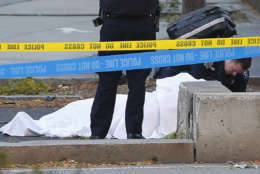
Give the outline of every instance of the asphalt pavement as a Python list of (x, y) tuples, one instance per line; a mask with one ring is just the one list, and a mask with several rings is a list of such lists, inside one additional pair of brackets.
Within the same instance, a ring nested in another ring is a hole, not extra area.
[[(260, 166), (256, 169), (251, 168), (245, 169), (234, 168), (230, 165), (226, 164), (169, 164), (167, 165), (152, 165), (130, 166), (117, 166), (99, 167), (79, 168), (81, 169), (69, 168), (56, 168), (42, 169), (38, 170), (46, 174), (156, 174), (160, 173), (167, 174), (260, 174)], [(30, 169), (15, 169), (11, 170), (7, 170), (2, 172), (4, 174), (17, 174), (22, 172), (26, 172), (28, 173), (33, 171)]]
[(30, 0), (1, 0), (0, 2), (0, 6), (5, 6), (18, 3), (28, 1), (32, 1)]

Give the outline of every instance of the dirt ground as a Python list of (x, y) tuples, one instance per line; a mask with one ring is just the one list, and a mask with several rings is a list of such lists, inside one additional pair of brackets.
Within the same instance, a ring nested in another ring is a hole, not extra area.
[[(65, 80), (49, 79), (44, 81), (51, 85), (51, 89), (48, 94), (44, 97), (37, 98), (28, 98), (24, 97), (20, 98), (12, 98), (0, 97), (0, 106), (7, 108), (31, 108), (54, 107), (62, 107), (66, 105), (71, 102), (82, 99), (93, 98), (95, 95), (98, 83), (97, 79), (80, 79)], [(128, 94), (128, 89), (127, 82), (124, 78), (119, 82), (117, 94)], [(151, 92), (155, 90), (156, 86), (156, 80), (149, 78), (146, 82), (146, 91)], [(249, 81), (247, 92), (260, 92), (260, 83), (259, 86)]]
[[(28, 98), (24, 97), (19, 97), (19, 94), (17, 98), (9, 97), (0, 97), (0, 106), (6, 108), (32, 108), (55, 107), (62, 107), (66, 105), (71, 102), (82, 99), (93, 98), (95, 95), (98, 83), (97, 79), (65, 80), (60, 80), (54, 79), (56, 80), (44, 80), (51, 86), (51, 90), (46, 95), (46, 97), (41, 96), (41, 97)], [(123, 79), (118, 86), (118, 94), (128, 94), (128, 88), (127, 83), (125, 79)], [(147, 91), (151, 92), (155, 90), (155, 85), (156, 83), (154, 79), (149, 79), (146, 83)]]
[[(71, 95), (79, 95), (83, 97), (84, 98), (91, 98), (95, 96), (96, 91), (98, 83), (98, 80), (93, 80), (86, 79), (86, 82), (82, 81), (79, 83), (75, 83), (69, 84), (64, 83), (59, 85), (54, 85), (56, 86), (52, 92), (56, 94), (62, 95), (66, 94), (66, 95), (70, 94)], [(119, 84), (118, 87), (117, 93), (120, 94), (126, 94), (128, 93), (128, 89), (127, 82), (125, 79), (122, 79)], [(156, 81), (153, 79), (148, 79), (146, 82), (146, 91), (151, 92), (155, 90), (156, 85)]]

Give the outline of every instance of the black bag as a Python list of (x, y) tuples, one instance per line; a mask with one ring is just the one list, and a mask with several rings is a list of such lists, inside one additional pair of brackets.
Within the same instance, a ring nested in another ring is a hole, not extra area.
[(183, 16), (168, 26), (167, 31), (168, 34), (171, 39), (184, 39), (207, 38), (226, 37), (230, 37), (236, 34), (237, 34), (235, 27), (235, 24), (233, 23), (231, 18), (228, 13), (219, 7), (215, 6), (206, 6), (206, 7), (193, 11)]

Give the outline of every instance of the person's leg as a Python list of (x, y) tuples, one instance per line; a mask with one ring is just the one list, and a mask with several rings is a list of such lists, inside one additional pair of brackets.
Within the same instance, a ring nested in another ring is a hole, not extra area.
[[(117, 71), (113, 72), (102, 72), (98, 73), (99, 75), (99, 82), (91, 112), (90, 116), (91, 118), (91, 126), (90, 124), (93, 139), (98, 138), (103, 138), (106, 136), (111, 124), (114, 108), (116, 96), (117, 86), (122, 73), (121, 71)], [(115, 19), (105, 19), (100, 31), (100, 41), (114, 41), (123, 40), (124, 34), (120, 29), (119, 25), (121, 25), (119, 21)], [(106, 56), (110, 55), (119, 54), (119, 51), (99, 51), (98, 54), (100, 56)]]
[(143, 109), (145, 98), (145, 81), (151, 70), (149, 69), (144, 69), (146, 70), (140, 69), (142, 70), (131, 70), (127, 71), (127, 77), (129, 90), (126, 107), (126, 114), (125, 112), (126, 118), (125, 117), (126, 128), (127, 134), (142, 134), (142, 129), (143, 113)]
[(92, 137), (101, 138), (105, 138), (110, 127), (114, 110), (115, 101), (116, 97), (117, 85), (122, 73), (121, 71), (116, 71), (114, 72), (106, 72), (98, 73), (99, 75), (99, 82), (91, 112), (90, 116), (91, 118), (91, 123), (90, 128), (91, 126)]
[[(145, 81), (151, 70), (152, 69), (140, 69), (138, 70), (130, 70), (126, 72), (126, 76), (128, 81), (128, 86), (129, 90), (125, 113), (126, 117), (125, 120), (126, 126), (127, 138), (130, 139), (134, 138), (135, 139), (142, 138), (143, 109), (145, 98)], [(126, 40), (156, 40), (155, 26), (151, 18), (132, 18), (127, 21), (127, 23), (124, 23), (124, 27), (123, 27), (126, 31)], [(146, 51), (128, 51), (128, 53), (144, 52)]]

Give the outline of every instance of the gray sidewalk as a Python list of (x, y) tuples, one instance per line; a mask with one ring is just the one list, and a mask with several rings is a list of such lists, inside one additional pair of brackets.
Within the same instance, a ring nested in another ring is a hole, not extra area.
[[(79, 169), (71, 168), (56, 168), (54, 169), (46, 168), (41, 169), (39, 170), (45, 174), (102, 174), (106, 173), (115, 174), (156, 174), (160, 173), (167, 174), (258, 174), (260, 171), (259, 165), (257, 169), (243, 169), (235, 168), (228, 164), (166, 164), (164, 165), (147, 165), (129, 166), (131, 165), (123, 166), (104, 166), (84, 168)], [(33, 170), (29, 169), (13, 169), (9, 170), (4, 170), (2, 174), (18, 174), (24, 172), (30, 173)]]
[[(1, 18), (0, 31), (1, 35), (0, 38), (1, 42), (62, 42), (99, 41), (99, 28), (95, 28), (92, 23), (92, 21), (97, 13), (98, 9), (98, 0), (78, 0), (74, 1), (68, 0), (33, 0), (31, 1), (26, 1), (0, 7), (0, 20)], [(37, 61), (67, 59), (92, 56), (97, 54), (94, 52), (60, 52), (38, 53), (23, 53), (15, 52), (11, 53), (1, 52), (0, 55), (1, 59), (0, 64), (4, 64)], [(48, 16), (41, 16), (46, 15)]]
[[(1, 7), (0, 11), (0, 15), (16, 15), (14, 16), (21, 15), (40, 15), (38, 16), (44, 15), (48, 15), (48, 16), (52, 15), (63, 16), (61, 15), (68, 16), (74, 16), (72, 15), (81, 16), (79, 15), (86, 16), (95, 16), (98, 14), (99, 2), (98, 0), (26, 0), (20, 0), (20, 3), (15, 3)], [(4, 4), (8, 4), (7, 1), (5, 2), (6, 3), (2, 2)], [(9, 3), (13, 1), (9, 0)], [(19, 2), (18, 0), (15, 1)]]

